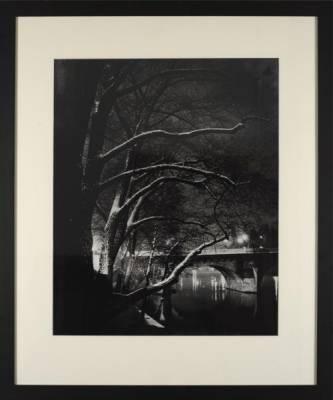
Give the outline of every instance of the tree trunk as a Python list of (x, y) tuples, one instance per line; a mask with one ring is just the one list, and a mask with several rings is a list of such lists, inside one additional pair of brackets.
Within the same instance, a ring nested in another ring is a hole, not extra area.
[[(131, 178), (128, 178), (119, 184), (116, 190), (115, 195), (109, 216), (105, 226), (105, 235), (106, 253), (108, 265), (108, 277), (111, 284), (110, 290), (112, 291), (113, 285), (113, 278), (114, 266), (118, 252), (125, 239), (128, 217), (128, 210), (123, 211), (118, 215), (119, 208), (124, 204), (124, 202), (130, 193), (131, 187)], [(126, 156), (124, 171), (131, 167), (134, 158), (133, 155), (133, 151), (129, 151)]]
[[(113, 283), (113, 278), (116, 259), (120, 248), (124, 241), (125, 231), (126, 231), (127, 213), (126, 215), (118, 216), (111, 218), (111, 222), (109, 227), (107, 228), (105, 237), (106, 249), (106, 254), (108, 266), (108, 278), (111, 284)], [(110, 289), (112, 292), (112, 284)]]
[(129, 239), (129, 244), (128, 249), (129, 257), (128, 262), (126, 267), (126, 271), (124, 279), (123, 288), (125, 292), (129, 289), (130, 279), (136, 258), (135, 254), (136, 242), (136, 234), (134, 231)]

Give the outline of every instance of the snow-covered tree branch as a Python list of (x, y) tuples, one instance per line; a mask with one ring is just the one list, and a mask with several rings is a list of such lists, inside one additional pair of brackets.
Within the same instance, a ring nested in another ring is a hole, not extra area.
[(230, 128), (204, 128), (181, 132), (171, 132), (164, 130), (159, 129), (140, 133), (140, 134), (127, 140), (119, 145), (111, 149), (105, 153), (98, 155), (97, 158), (105, 162), (118, 154), (123, 151), (147, 140), (155, 139), (159, 138), (163, 138), (176, 141), (185, 139), (192, 138), (202, 135), (212, 135), (233, 134), (237, 132), (244, 127), (244, 123), (240, 122)]

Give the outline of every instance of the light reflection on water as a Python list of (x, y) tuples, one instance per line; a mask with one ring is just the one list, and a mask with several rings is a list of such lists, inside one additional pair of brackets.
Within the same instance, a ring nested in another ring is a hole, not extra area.
[(277, 334), (277, 301), (276, 280), (272, 277), (264, 277), (263, 286), (260, 297), (255, 293), (246, 293), (228, 289), (228, 282), (222, 273), (212, 267), (201, 267), (199, 268), (188, 268), (181, 275), (169, 299), (163, 299), (165, 303), (169, 301), (168, 313), (164, 312), (167, 308), (164, 303), (163, 318), (170, 333), (191, 334)]

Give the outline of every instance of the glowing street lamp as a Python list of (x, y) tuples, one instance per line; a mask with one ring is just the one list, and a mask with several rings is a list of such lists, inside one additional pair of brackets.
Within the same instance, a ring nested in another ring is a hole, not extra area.
[(242, 236), (243, 242), (247, 242), (249, 240), (249, 236), (245, 233), (244, 233), (240, 236)]
[(236, 240), (238, 244), (243, 245), (244, 243), (244, 245), (248, 242), (249, 238), (249, 236), (245, 233), (243, 233), (239, 235)]
[(238, 244), (243, 244), (244, 240), (243, 242), (243, 239), (241, 235), (239, 236), (238, 236), (236, 240)]

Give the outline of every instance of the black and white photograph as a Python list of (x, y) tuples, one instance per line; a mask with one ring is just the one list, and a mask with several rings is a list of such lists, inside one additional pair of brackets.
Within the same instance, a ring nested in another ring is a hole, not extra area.
[(54, 60), (54, 156), (53, 301), (53, 335), (278, 335), (278, 311), (279, 293), (278, 248), (279, 120), (278, 102), (279, 88), (278, 59), (259, 58), (211, 59), (60, 59)]

